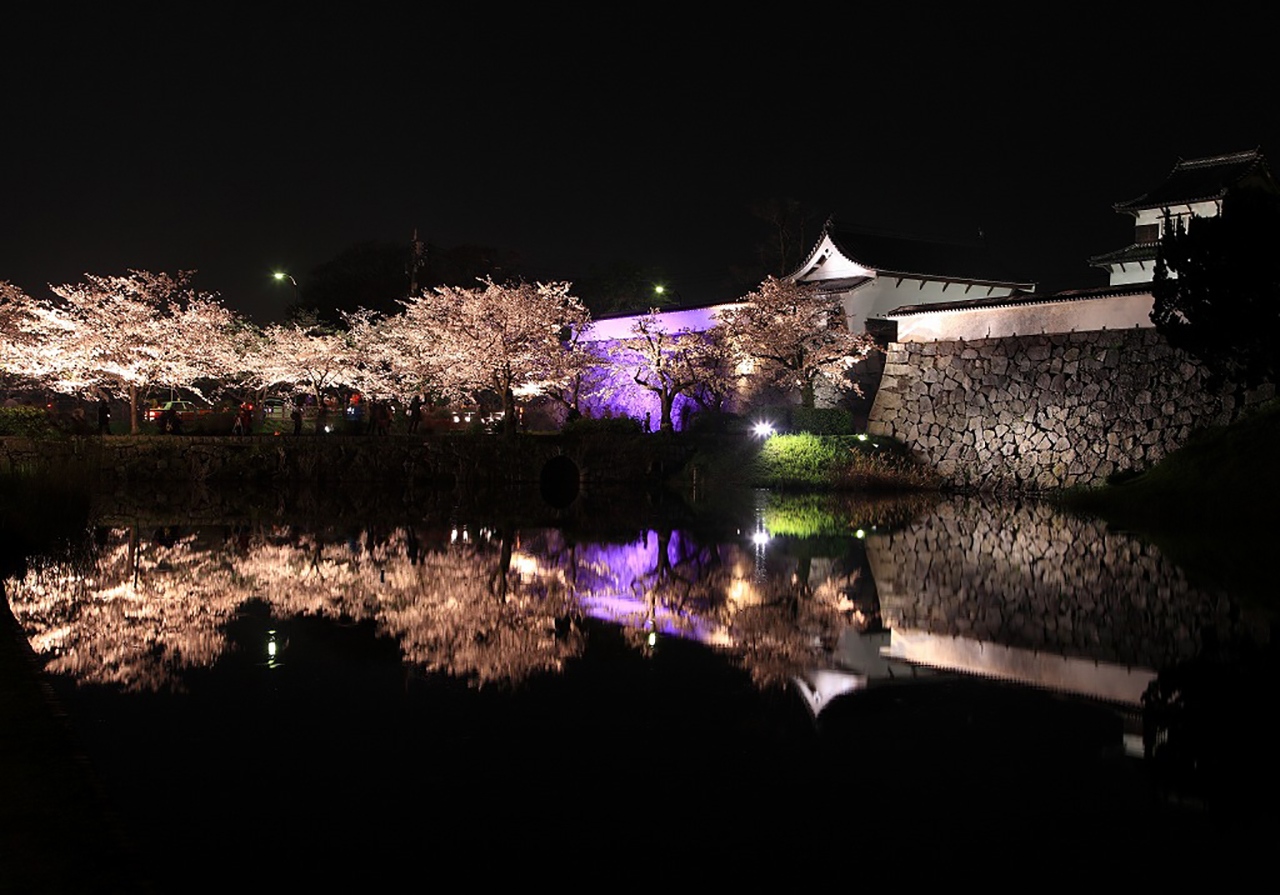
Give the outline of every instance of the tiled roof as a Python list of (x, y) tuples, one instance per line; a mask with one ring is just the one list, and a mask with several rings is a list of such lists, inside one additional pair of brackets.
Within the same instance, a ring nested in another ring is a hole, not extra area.
[(1124, 248), (1092, 257), (1089, 262), (1092, 266), (1107, 267), (1114, 264), (1133, 263), (1144, 261), (1154, 261), (1157, 255), (1158, 243), (1150, 242), (1151, 243), (1134, 244)]
[(1077, 301), (1091, 299), (1118, 297), (1149, 293), (1151, 288), (1150, 282), (1117, 286), (1105, 286), (1061, 291), (1054, 293), (1015, 292), (1006, 296), (904, 306), (889, 311), (885, 316), (894, 317), (943, 311), (960, 311)]
[(897, 275), (948, 281), (965, 281), (1035, 287), (1032, 282), (1017, 278), (995, 258), (984, 241), (952, 241), (893, 234), (860, 229), (829, 222), (824, 231), (844, 255), (882, 276)]
[(1134, 199), (1115, 204), (1114, 208), (1121, 212), (1164, 207), (1221, 199), (1230, 187), (1259, 169), (1269, 179), (1270, 175), (1261, 152), (1255, 149), (1247, 151), (1196, 159), (1179, 160), (1165, 181), (1151, 191)]

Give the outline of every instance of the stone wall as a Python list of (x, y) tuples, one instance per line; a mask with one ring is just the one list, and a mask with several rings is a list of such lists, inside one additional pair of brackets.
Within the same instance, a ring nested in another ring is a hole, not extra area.
[(1102, 482), (1114, 471), (1145, 468), (1183, 444), (1194, 429), (1230, 422), (1244, 406), (1273, 397), (1274, 389), (1256, 390), (1238, 402), (1233, 393), (1209, 391), (1206, 371), (1182, 352), (1174, 350), (1152, 328), (962, 341), (891, 343), (868, 425), (869, 431), (899, 438), (952, 485), (997, 490), (1043, 490)]
[(548, 460), (562, 455), (573, 461), (584, 484), (659, 481), (680, 469), (692, 448), (660, 436), (616, 436), (596, 434), (580, 436), (523, 436), (511, 439), (494, 436), (251, 436), (98, 436), (49, 441), (0, 436), (0, 474), (21, 473), (102, 478), (123, 482), (278, 480), (287, 481), (364, 482), (452, 481), (493, 484), (538, 482)]
[(886, 626), (975, 639), (1007, 646), (1156, 669), (1200, 653), (1205, 630), (1212, 630), (1220, 642), (1266, 642), (1269, 623), (1230, 601), (1225, 595), (1198, 589), (1155, 547), (1129, 535), (1108, 530), (1104, 522), (1072, 516), (1043, 503), (960, 496), (944, 503), (933, 513), (897, 533), (868, 537), (867, 548)]

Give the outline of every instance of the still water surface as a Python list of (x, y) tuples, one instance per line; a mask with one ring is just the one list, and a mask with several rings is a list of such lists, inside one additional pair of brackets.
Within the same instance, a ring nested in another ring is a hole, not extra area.
[(340, 873), (403, 878), (417, 867), (450, 861), (475, 844), (571, 845), (606, 863), (676, 843), (747, 857), (759, 842), (829, 848), (892, 818), (931, 818), (963, 833), (958, 817), (1072, 818), (1130, 829), (1199, 821), (1209, 810), (1204, 793), (1152, 768), (1150, 748), (1168, 734), (1141, 705), (1158, 674), (1225, 645), (1252, 650), (1268, 643), (1268, 619), (1223, 592), (1195, 586), (1150, 543), (1039, 503), (966, 498), (897, 502), (787, 498), (758, 491), (717, 510), (650, 504), (642, 497), (541, 517), (366, 495), (352, 505), (165, 508), (100, 500), (85, 539), (57, 557), (33, 557), (26, 575), (7, 582), (10, 605), (56, 685), (130, 838), (160, 879), (183, 875), (189, 889), (240, 885), (268, 858), (291, 879)]

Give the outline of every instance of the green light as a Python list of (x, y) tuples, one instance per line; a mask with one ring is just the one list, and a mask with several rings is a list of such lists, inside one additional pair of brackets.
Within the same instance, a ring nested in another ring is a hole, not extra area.
[(651, 647), (655, 645), (657, 638), (656, 632), (650, 632), (648, 636), (648, 645)]
[(656, 285), (654, 288), (655, 294), (661, 295), (665, 293), (665, 286), (661, 285)]
[(863, 434), (859, 434), (857, 437), (859, 441), (864, 442), (867, 440), (867, 436), (864, 432)]
[(282, 281), (287, 275), (282, 272), (274, 272), (272, 277), (278, 281)]
[(861, 529), (858, 529), (855, 534), (858, 539), (861, 539), (865, 538), (866, 534), (865, 530)]

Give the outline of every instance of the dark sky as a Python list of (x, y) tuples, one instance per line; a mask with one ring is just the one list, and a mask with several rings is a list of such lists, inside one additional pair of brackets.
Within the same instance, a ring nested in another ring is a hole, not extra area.
[(279, 266), (300, 276), (360, 240), (407, 240), (411, 227), (439, 246), (478, 242), (516, 251), (536, 277), (581, 279), (594, 264), (622, 258), (662, 270), (687, 302), (722, 298), (727, 269), (750, 258), (755, 230), (747, 206), (755, 199), (789, 196), (863, 226), (968, 237), (980, 228), (1020, 274), (1051, 288), (1104, 282), (1086, 256), (1125, 245), (1132, 228), (1110, 206), (1156, 185), (1177, 158), (1255, 147), (1280, 154), (1273, 55), (1237, 20), (1216, 32), (1205, 23), (1090, 16), (1016, 23), (973, 14), (874, 21), (854, 6), (781, 5), (737, 18), (633, 10), (545, 8), (517, 17), (492, 6), (468, 15), (431, 6), (344, 5), (331, 12), (146, 4), (86, 17), (4, 12), (0, 130), (0, 275), (32, 292), (91, 273), (198, 268), (200, 285), (263, 321), (293, 299), (268, 273)]

